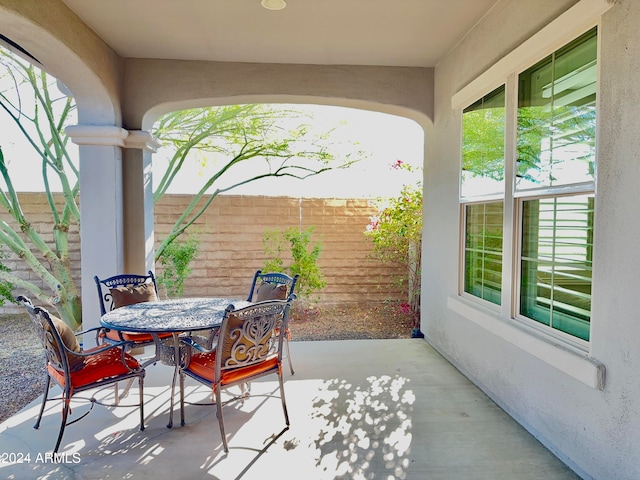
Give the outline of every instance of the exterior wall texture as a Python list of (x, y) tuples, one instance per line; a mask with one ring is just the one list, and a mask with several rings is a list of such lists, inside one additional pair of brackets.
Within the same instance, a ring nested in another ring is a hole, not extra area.
[[(497, 313), (461, 297), (458, 292), (460, 217), (458, 193), (461, 144), (461, 111), (452, 107), (452, 97), (502, 58), (579, 2), (594, 5), (598, 2), (502, 0), (437, 67), (433, 141), (426, 160), (423, 266), (422, 297), (422, 329), (429, 342), (526, 428), (585, 479), (622, 480), (640, 479), (640, 385), (638, 381), (640, 325), (636, 306), (640, 282), (638, 275), (640, 225), (637, 221), (638, 185), (640, 147), (634, 113), (640, 110), (640, 97), (635, 80), (640, 63), (640, 34), (636, 27), (640, 22), (640, 2), (629, 0), (606, 2), (611, 7), (602, 16), (598, 28), (601, 46), (598, 56), (599, 67), (596, 202), (590, 351), (578, 353), (526, 329), (514, 319), (508, 307)], [(606, 380), (602, 391), (566, 373), (569, 362), (586, 366), (594, 360), (606, 367)], [(505, 78), (508, 90), (516, 88), (516, 75)], [(555, 363), (548, 358), (562, 358), (567, 361)], [(505, 232), (505, 238), (512, 238), (514, 232)]]
[[(400, 271), (370, 258), (372, 244), (363, 232), (375, 210), (366, 199), (330, 199), (224, 195), (217, 198), (188, 233), (196, 233), (200, 241), (200, 254), (193, 264), (192, 273), (185, 284), (185, 296), (226, 296), (246, 298), (254, 272), (263, 268), (265, 257), (262, 234), (268, 230), (284, 230), (290, 227), (314, 228), (312, 242), (322, 244), (319, 266), (328, 286), (320, 293), (318, 300), (330, 304), (360, 303), (402, 299), (400, 292), (392, 283), (392, 278)], [(157, 239), (164, 239), (172, 224), (192, 198), (188, 195), (168, 195), (156, 206), (155, 225)], [(43, 194), (28, 193), (20, 195), (25, 214), (40, 232), (51, 232), (50, 218)], [(71, 232), (71, 259), (74, 275), (80, 286), (80, 253), (77, 230)], [(5, 263), (23, 278), (33, 280), (35, 275), (21, 262), (9, 260)], [(286, 251), (282, 256), (287, 266), (290, 258)], [(47, 242), (53, 242), (52, 234), (45, 234)], [(4, 307), (3, 311), (12, 311), (13, 307)], [(159, 264), (155, 273), (162, 272)], [(94, 289), (88, 294), (95, 295)]]

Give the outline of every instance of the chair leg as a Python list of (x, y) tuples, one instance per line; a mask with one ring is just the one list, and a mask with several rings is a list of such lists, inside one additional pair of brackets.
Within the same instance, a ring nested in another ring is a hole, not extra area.
[(47, 402), (51, 379), (49, 375), (47, 374), (46, 382), (41, 406), (40, 411), (33, 429), (38, 429), (42, 418), (46, 403)]
[(144, 377), (140, 376), (138, 377), (139, 389), (140, 412), (140, 431), (144, 431), (145, 427), (144, 422), (144, 394), (143, 390), (144, 386)]
[(184, 387), (185, 375), (182, 373), (180, 373), (180, 408), (181, 426), (185, 426), (184, 400)]
[(121, 399), (126, 398), (133, 384), (134, 378), (131, 378), (126, 381), (125, 386), (125, 387), (120, 395), (118, 400), (117, 398), (116, 401), (116, 406), (118, 403), (119, 399)]
[(281, 400), (287, 428), (290, 424), (286, 402), (284, 388), (283, 378), (281, 373), (279, 373), (278, 378), (279, 376), (279, 381)]
[(291, 373), (291, 375), (294, 375), (295, 372), (294, 371), (292, 363), (289, 345), (289, 341), (288, 338), (285, 338), (285, 344), (287, 352), (287, 357)]
[(119, 406), (119, 401), (120, 397), (119, 392), (119, 386), (117, 382), (115, 383), (114, 384), (114, 389), (115, 403), (114, 401), (115, 406)]
[(215, 391), (216, 399), (217, 417), (218, 419), (220, 430), (223, 446), (225, 453), (228, 453), (228, 447), (226, 437), (222, 408), (221, 393), (220, 388), (216, 388), (216, 393)]
[(63, 395), (63, 407), (61, 424), (60, 429), (53, 453), (57, 453), (66, 427), (67, 419), (70, 407), (70, 397), (66, 395)]

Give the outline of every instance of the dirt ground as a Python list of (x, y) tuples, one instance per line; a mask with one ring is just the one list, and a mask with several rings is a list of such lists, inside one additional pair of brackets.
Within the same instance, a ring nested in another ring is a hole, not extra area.
[(291, 341), (370, 339), (410, 338), (412, 328), (411, 315), (402, 311), (399, 305), (392, 303), (371, 305), (353, 305), (327, 306), (320, 308), (312, 308), (300, 311), (295, 311), (290, 321)]
[[(290, 321), (291, 341), (410, 338), (412, 329), (411, 315), (403, 312), (398, 304), (387, 303), (374, 305), (360, 306), (356, 305), (328, 306), (317, 308), (297, 309), (293, 314)], [(0, 363), (3, 367), (0, 376), (0, 422), (5, 420), (41, 394), (44, 388), (44, 353), (26, 315), (0, 315)]]

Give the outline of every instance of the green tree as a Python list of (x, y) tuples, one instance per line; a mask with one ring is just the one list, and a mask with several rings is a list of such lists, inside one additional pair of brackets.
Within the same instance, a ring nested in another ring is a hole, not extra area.
[(481, 108), (464, 112), (464, 136), (462, 146), (462, 172), (468, 172), (473, 176), (485, 177), (501, 182), (504, 178), (504, 106), (492, 108)]
[(154, 194), (154, 202), (158, 202), (166, 192), (185, 162), (195, 160), (188, 155), (197, 151), (196, 160), (213, 163), (214, 167), (201, 181), (200, 186), (185, 210), (177, 219), (168, 235), (163, 239), (156, 252), (156, 259), (160, 258), (168, 246), (203, 214), (217, 196), (242, 185), (267, 178), (290, 177), (302, 179), (338, 168), (346, 168), (363, 156), (361, 151), (352, 150), (338, 154), (334, 152), (331, 136), (332, 131), (317, 133), (309, 123), (312, 119), (290, 109), (280, 109), (270, 105), (253, 104), (194, 109), (174, 112), (161, 117), (152, 132), (163, 144), (172, 146), (174, 152)]
[[(0, 306), (4, 305), (7, 302), (15, 302), (13, 294), (14, 285), (10, 282), (5, 280), (0, 280)], [(10, 272), (10, 269), (6, 266), (1, 262), (8, 257), (6, 253), (2, 250), (2, 246), (0, 243), (0, 271), (5, 272)]]
[[(555, 185), (557, 179), (554, 175), (554, 164), (569, 162), (566, 155), (554, 153), (553, 149), (560, 150), (570, 144), (573, 157), (570, 161), (586, 162), (589, 175), (594, 176), (595, 172), (595, 144), (596, 112), (594, 106), (588, 104), (583, 106), (570, 105), (551, 108), (547, 106), (522, 106), (518, 108), (517, 165), (517, 176), (535, 184)], [(546, 140), (555, 138), (555, 143), (550, 146)], [(543, 160), (545, 152), (547, 158)]]
[[(78, 288), (72, 277), (69, 250), (69, 235), (80, 228), (78, 168), (72, 160), (67, 149), (69, 139), (64, 132), (65, 125), (74, 123), (75, 101), (54, 88), (57, 80), (0, 46), (0, 106), (15, 124), (41, 161), (41, 174), (53, 224), (53, 242), (46, 240), (52, 232), (38, 232), (23, 212), (18, 194), (12, 182), (10, 165), (0, 149), (0, 174), (4, 183), (0, 186), (0, 208), (19, 226), (15, 230), (6, 219), (0, 219), (0, 242), (25, 263), (42, 283), (22, 279), (6, 269), (0, 269), (0, 280), (28, 292), (41, 302), (54, 305), (60, 317), (74, 329), (81, 325), (81, 301)], [(203, 180), (202, 187), (156, 251), (156, 261), (160, 261), (168, 248), (206, 209), (218, 194), (262, 178), (287, 176), (302, 178), (319, 174), (332, 168), (346, 167), (357, 158), (348, 155), (337, 157), (330, 152), (332, 145), (330, 132), (314, 137), (307, 124), (284, 130), (285, 119), (302, 123), (293, 113), (258, 104), (189, 110), (165, 115), (158, 123), (153, 133), (163, 142), (176, 147), (173, 156), (155, 191), (155, 202), (164, 195), (181, 167), (187, 162), (198, 161), (198, 151), (215, 154), (219, 167), (211, 176)], [(241, 168), (245, 175), (239, 180), (227, 181), (228, 173)], [(62, 201), (54, 196), (54, 183), (61, 185)]]
[[(43, 290), (34, 282), (20, 278), (6, 270), (0, 271), (0, 279), (28, 291), (40, 300), (55, 305), (60, 316), (74, 329), (81, 324), (81, 301), (79, 291), (71, 275), (69, 244), (69, 232), (72, 226), (80, 224), (78, 171), (67, 151), (68, 138), (64, 133), (64, 128), (72, 119), (75, 105), (72, 99), (59, 93), (55, 86), (56, 80), (37, 68), (6, 50), (0, 49), (1, 66), (0, 79), (0, 106), (22, 133), (41, 161), (41, 173), (53, 225), (53, 242), (47, 242), (43, 234), (37, 231), (23, 212), (9, 172), (9, 163), (0, 149), (0, 174), (4, 183), (0, 190), (0, 206), (18, 224), (18, 232), (4, 219), (0, 220), (0, 243), (5, 245), (28, 266), (43, 283), (48, 291)], [(56, 202), (51, 186), (54, 181), (61, 185), (64, 202)]]

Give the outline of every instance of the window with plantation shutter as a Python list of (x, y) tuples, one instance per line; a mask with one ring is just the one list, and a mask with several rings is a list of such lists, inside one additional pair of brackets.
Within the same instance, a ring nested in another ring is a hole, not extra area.
[(501, 305), (503, 212), (504, 192), (504, 143), (505, 121), (505, 87), (501, 86), (463, 110), (463, 142), (461, 180), (462, 214), (464, 218), (464, 292), (478, 298), (497, 305)]
[(597, 30), (593, 29), (547, 57), (519, 75), (517, 135), (516, 199), (520, 214), (520, 257), (519, 314), (562, 333), (588, 341), (590, 336), (592, 263), (595, 191), (595, 148), (597, 63)]
[[(473, 302), (480, 302), (501, 314), (558, 340), (584, 350), (589, 348), (591, 318), (596, 156), (597, 70), (598, 35), (596, 26), (510, 78), (508, 89), (503, 85), (462, 109), (462, 144), (460, 177), (461, 250), (460, 295)], [(507, 103), (517, 108), (507, 110)]]

